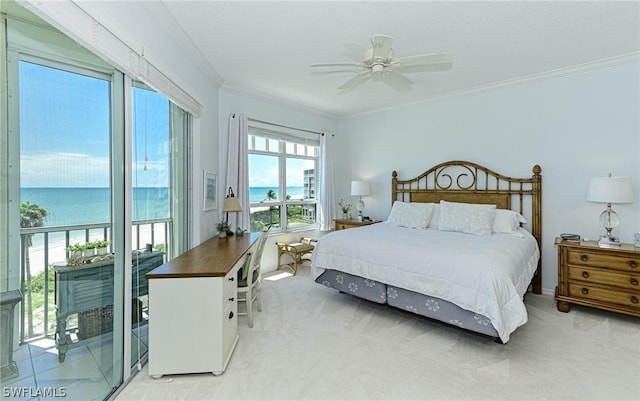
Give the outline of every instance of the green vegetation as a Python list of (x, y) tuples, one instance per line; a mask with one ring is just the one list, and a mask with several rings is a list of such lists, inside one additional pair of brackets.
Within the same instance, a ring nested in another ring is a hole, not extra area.
[[(269, 205), (269, 209), (253, 212), (250, 217), (251, 226), (250, 231), (253, 232), (261, 231), (268, 226), (278, 227), (280, 223), (280, 217), (281, 209), (279, 206)], [(304, 225), (313, 223), (309, 219), (309, 217), (303, 214), (303, 205), (286, 205), (288, 226)], [(266, 193), (265, 202), (277, 200), (279, 198), (273, 189), (269, 189)], [(291, 199), (291, 195), (286, 195), (287, 200)]]
[[(45, 286), (45, 281), (44, 279), (45, 273), (41, 272), (32, 277), (31, 289), (35, 293), (40, 293), (43, 297)], [(54, 293), (54, 280), (55, 274), (54, 270), (50, 268), (48, 272), (48, 293)]]
[[(32, 238), (34, 234), (26, 234), (24, 237), (26, 277), (25, 282), (26, 298), (25, 302), (28, 313), (27, 328), (28, 336), (33, 337), (33, 315), (34, 301), (32, 292), (32, 283), (31, 268), (29, 256), (29, 249), (33, 244)], [(20, 224), (21, 228), (26, 228), (43, 227), (48, 211), (40, 206), (29, 202), (23, 202), (20, 206)]]
[[(261, 231), (268, 226), (271, 225), (275, 227), (279, 227), (280, 217), (280, 207), (274, 206), (268, 210), (264, 210), (251, 213), (251, 232)], [(290, 226), (311, 224), (312, 223), (307, 216), (303, 215), (303, 205), (291, 205), (287, 207), (287, 215), (288, 225)]]

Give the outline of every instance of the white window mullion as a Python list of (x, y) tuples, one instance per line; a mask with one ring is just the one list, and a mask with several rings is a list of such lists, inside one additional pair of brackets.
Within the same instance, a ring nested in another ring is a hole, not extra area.
[(280, 145), (279, 146), (280, 150), (279, 159), (279, 182), (280, 190), (281, 194), (279, 195), (280, 211), (280, 225), (282, 230), (287, 230), (286, 205), (286, 184), (286, 160), (284, 152), (282, 152), (283, 148), (283, 141), (279, 141)]

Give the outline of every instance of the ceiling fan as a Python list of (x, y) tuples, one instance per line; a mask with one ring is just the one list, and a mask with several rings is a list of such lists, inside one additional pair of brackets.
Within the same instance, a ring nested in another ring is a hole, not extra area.
[(382, 81), (399, 92), (403, 93), (408, 92), (411, 88), (412, 81), (406, 77), (403, 73), (444, 71), (452, 69), (452, 56), (448, 53), (428, 54), (394, 58), (392, 46), (393, 37), (382, 34), (378, 34), (371, 37), (372, 47), (364, 52), (362, 62), (356, 63), (322, 63), (309, 65), (313, 68), (339, 68), (342, 70), (315, 71), (312, 73), (329, 73), (344, 72), (344, 66), (361, 70), (356, 75), (349, 79), (338, 88), (342, 93), (347, 93), (370, 79), (374, 81)]

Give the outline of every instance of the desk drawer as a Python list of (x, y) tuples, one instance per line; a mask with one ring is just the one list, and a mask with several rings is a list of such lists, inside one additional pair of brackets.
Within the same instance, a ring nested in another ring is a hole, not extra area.
[(238, 331), (237, 302), (236, 301), (232, 302), (229, 302), (223, 313), (222, 330), (222, 347), (223, 353), (221, 354), (227, 356), (233, 345), (237, 336)]

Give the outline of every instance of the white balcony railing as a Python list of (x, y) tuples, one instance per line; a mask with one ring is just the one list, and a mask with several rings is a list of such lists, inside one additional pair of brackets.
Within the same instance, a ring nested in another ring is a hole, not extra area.
[[(20, 304), (20, 343), (53, 335), (55, 331), (55, 293), (52, 264), (65, 262), (68, 256), (66, 248), (76, 243), (80, 244), (93, 241), (111, 239), (110, 223), (95, 224), (49, 227), (24, 228), (20, 230), (21, 240), (21, 256), (20, 260), (21, 276), (21, 288), (23, 295), (23, 300)], [(134, 221), (132, 227), (132, 249), (144, 249), (147, 244), (153, 244), (155, 248), (160, 249), (168, 255), (171, 255), (170, 243), (171, 219), (153, 219), (155, 220)]]

